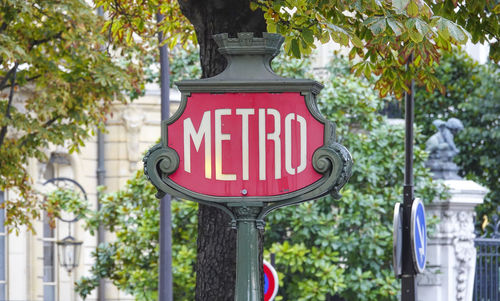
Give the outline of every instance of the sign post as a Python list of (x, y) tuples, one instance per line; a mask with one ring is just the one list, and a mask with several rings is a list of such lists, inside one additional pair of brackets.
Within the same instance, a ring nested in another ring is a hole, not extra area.
[[(413, 146), (414, 134), (413, 130), (414, 116), (414, 80), (412, 79), (410, 83), (410, 88), (405, 97), (405, 167), (403, 193), (403, 204), (396, 205), (394, 215), (394, 234), (393, 238), (398, 241), (393, 242), (393, 257), (395, 276), (401, 278), (401, 301), (417, 301), (416, 278), (417, 274), (423, 272), (425, 267), (426, 251), (426, 231), (424, 205), (419, 199), (415, 199), (414, 195), (413, 154)], [(399, 226), (396, 226), (396, 218), (401, 220), (401, 235), (395, 235), (400, 233)], [(407, 64), (409, 68), (413, 58), (411, 54)], [(401, 255), (399, 255), (399, 244), (401, 244)]]
[(347, 149), (336, 141), (335, 125), (320, 114), (316, 104), (316, 97), (323, 86), (314, 80), (282, 78), (273, 72), (270, 65), (271, 61), (278, 53), (284, 38), (276, 34), (263, 33), (263, 38), (254, 37), (253, 33), (239, 33), (237, 38), (229, 38), (227, 33), (214, 36), (220, 51), (227, 58), (228, 66), (223, 72), (212, 78), (180, 81), (176, 84), (181, 92), (181, 103), (178, 111), (162, 124), (161, 142), (150, 149), (144, 158), (145, 174), (158, 190), (157, 198), (167, 194), (219, 208), (232, 218), (232, 225), (237, 231), (237, 252), (236, 301), (258, 301), (262, 300), (258, 241), (258, 231), (264, 229), (264, 219), (271, 211), (284, 206), (296, 204), (330, 194), (339, 197), (339, 191), (351, 176), (352, 158)]

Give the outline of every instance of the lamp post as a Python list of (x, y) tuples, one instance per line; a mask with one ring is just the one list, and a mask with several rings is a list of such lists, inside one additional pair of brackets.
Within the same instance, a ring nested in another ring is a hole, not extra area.
[[(69, 275), (72, 271), (72, 270), (78, 267), (81, 249), (83, 242), (75, 239), (71, 233), (71, 225), (79, 220), (79, 216), (70, 214), (58, 216), (58, 219), (68, 225), (68, 235), (60, 240), (56, 241), (58, 248), (59, 260), (60, 266), (65, 268)], [(87, 196), (85, 191), (81, 185), (73, 179), (61, 177), (50, 179), (43, 184), (44, 185), (52, 184), (57, 189), (63, 189), (70, 190), (87, 201)]]

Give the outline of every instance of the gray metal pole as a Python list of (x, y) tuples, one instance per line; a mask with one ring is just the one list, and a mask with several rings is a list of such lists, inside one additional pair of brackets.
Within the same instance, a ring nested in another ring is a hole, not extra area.
[[(98, 129), (97, 142), (97, 167), (96, 171), (97, 181), (97, 186), (105, 186), (105, 172), (106, 174), (104, 159), (105, 161), (104, 134), (102, 131)], [(106, 284), (104, 279), (99, 279), (98, 296), (97, 296), (99, 301), (105, 301), (105, 288)], [(105, 241), (105, 233), (103, 225), (99, 225), (97, 236), (97, 244), (99, 245)], [(104, 15), (102, 7), (98, 7), (97, 11), (98, 15), (102, 17)], [(99, 193), (97, 193), (97, 207), (100, 211), (101, 205), (99, 200), (100, 196)]]
[[(97, 141), (97, 167), (96, 171), (97, 179), (97, 186), (101, 186), (105, 185), (105, 172), (106, 174), (104, 159), (105, 154), (104, 141), (104, 133), (100, 130), (98, 130)], [(106, 287), (105, 279), (99, 279), (98, 296), (98, 301), (105, 301), (105, 285)], [(97, 240), (98, 246), (105, 241), (105, 233), (103, 225), (99, 225), (97, 236)], [(97, 194), (97, 206), (99, 211), (101, 208), (101, 204), (99, 200), (100, 196), (99, 191)]]
[[(411, 253), (411, 235), (410, 231), (411, 217), (411, 210), (414, 198), (413, 165), (413, 146), (414, 134), (413, 130), (414, 116), (414, 81), (412, 78), (410, 86), (409, 92), (405, 94), (405, 168), (403, 194), (403, 221), (402, 270), (402, 288), (401, 301), (417, 301), (416, 280), (416, 274)], [(413, 59), (411, 55), (408, 62), (408, 70)]]
[[(159, 301), (173, 301), (172, 262), (172, 253), (171, 214), (171, 197), (167, 194), (160, 200), (160, 259), (159, 282)], [(167, 46), (164, 45), (159, 47), (160, 53), (160, 61), (161, 115), (161, 120), (163, 121), (169, 119), (169, 66)], [(158, 36), (159, 44), (163, 43), (163, 34), (159, 31)], [(163, 20), (163, 16), (159, 13), (157, 15), (157, 22), (159, 23)]]

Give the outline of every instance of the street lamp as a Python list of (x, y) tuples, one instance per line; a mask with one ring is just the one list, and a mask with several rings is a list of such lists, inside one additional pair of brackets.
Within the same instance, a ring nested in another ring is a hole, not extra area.
[[(65, 268), (69, 275), (72, 271), (72, 270), (78, 267), (79, 263), (82, 241), (78, 241), (71, 235), (71, 224), (78, 221), (79, 216), (66, 212), (57, 218), (62, 222), (67, 223), (68, 227), (68, 235), (61, 240), (56, 241), (58, 248), (59, 260), (60, 266)], [(60, 177), (58, 178), (53, 178), (45, 182), (43, 185), (51, 184), (60, 189), (67, 189), (73, 191), (79, 196), (87, 200), (86, 192), (80, 184), (74, 180), (69, 178)]]
[(59, 241), (55, 242), (58, 246), (60, 266), (64, 267), (70, 274), (74, 268), (78, 267), (81, 248), (81, 245), (84, 243), (81, 241), (77, 241), (73, 236), (69, 235), (68, 236)]

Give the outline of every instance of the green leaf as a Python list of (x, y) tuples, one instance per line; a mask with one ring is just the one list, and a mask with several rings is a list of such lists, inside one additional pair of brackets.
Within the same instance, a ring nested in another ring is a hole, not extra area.
[(304, 40), (307, 44), (313, 44), (314, 42), (314, 38), (313, 33), (312, 31), (308, 29), (304, 29), (302, 32), (302, 36)]
[(500, 3), (496, 5), (493, 9), (493, 13), (496, 14), (500, 14)]
[(257, 10), (259, 6), (257, 5), (259, 4), (253, 1), (251, 1), (250, 4), (250, 9), (253, 11)]
[(439, 16), (435, 17), (433, 17), (431, 21), (431, 26), (435, 26), (437, 29), (439, 34), (445, 39), (449, 39), (450, 35), (450, 33), (448, 29), (447, 22), (449, 22), (449, 21)]
[(415, 21), (415, 27), (420, 34), (424, 36), (430, 31), (430, 29), (426, 22), (425, 22), (420, 19), (416, 18)]
[(291, 51), (294, 57), (299, 58), (300, 58), (301, 54), (299, 45), (297, 39), (292, 39), (291, 44)]
[(376, 35), (377, 35), (385, 31), (386, 27), (386, 19), (383, 17), (373, 17), (370, 21), (369, 23), (369, 27), (373, 34)]
[(364, 46), (363, 42), (355, 35), (351, 35), (351, 37), (350, 35), (351, 41), (355, 47), (363, 48)]
[(392, 2), (392, 6), (398, 13), (404, 11), (408, 5), (410, 1), (411, 0), (393, 0)]
[(418, 16), (419, 10), (419, 8), (416, 2), (412, 0), (409, 4), (407, 8), (407, 12), (409, 16), (413, 18)]
[(417, 18), (407, 19), (406, 25), (408, 29), (408, 32), (412, 41), (416, 43), (420, 43), (423, 39), (423, 35), (417, 30), (416, 25), (418, 20)]
[(463, 43), (467, 42), (468, 39), (466, 34), (465, 33), (459, 26), (452, 22), (449, 21), (446, 23), (448, 31), (449, 32), (451, 37), (458, 41), (458, 42)]
[(388, 18), (387, 21), (388, 24), (395, 34), (398, 36), (402, 34), (402, 25), (397, 20), (390, 18)]
[(267, 25), (267, 31), (271, 33), (276, 33), (277, 31), (276, 32), (277, 28), (276, 23), (274, 23), (268, 22)]

